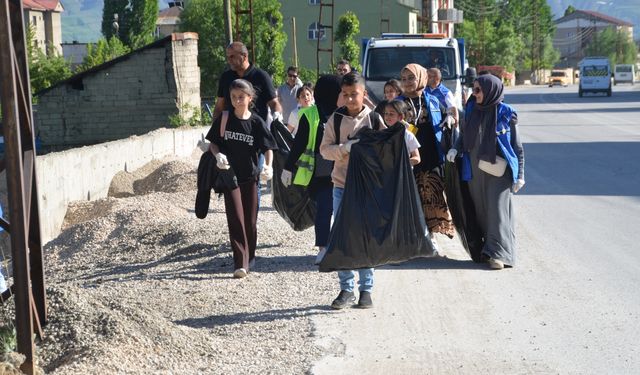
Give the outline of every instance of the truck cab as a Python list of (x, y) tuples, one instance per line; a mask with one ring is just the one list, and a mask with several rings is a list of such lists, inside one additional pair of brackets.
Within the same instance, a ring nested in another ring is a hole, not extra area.
[(438, 67), (442, 74), (442, 83), (453, 93), (457, 108), (462, 110), (462, 103), (464, 55), (464, 41), (460, 39), (448, 38), (441, 34), (417, 34), (383, 33), (380, 38), (370, 38), (366, 43), (363, 56), (363, 76), (366, 81), (368, 94), (376, 103), (384, 99), (384, 83), (390, 79), (399, 79), (401, 70), (406, 64), (417, 63), (426, 68)]
[(607, 57), (585, 57), (579, 64), (580, 71), (579, 92), (579, 97), (582, 97), (584, 93), (588, 92), (599, 93), (597, 92), (604, 93), (608, 96), (612, 96), (611, 73), (611, 66)]

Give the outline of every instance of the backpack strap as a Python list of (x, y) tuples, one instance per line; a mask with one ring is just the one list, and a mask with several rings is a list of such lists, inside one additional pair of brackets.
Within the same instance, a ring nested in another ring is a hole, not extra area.
[(224, 135), (226, 128), (226, 127), (228, 120), (229, 115), (229, 111), (222, 111), (222, 116), (220, 126), (220, 137), (224, 139)]
[(369, 116), (369, 120), (373, 130), (377, 131), (380, 130), (381, 126), (380, 119), (376, 112), (375, 111), (371, 111), (368, 115)]
[(342, 115), (336, 116), (337, 112), (338, 111), (335, 111), (333, 117), (334, 115), (334, 124), (335, 140), (335, 144), (338, 145), (340, 144), (340, 129), (343, 116)]

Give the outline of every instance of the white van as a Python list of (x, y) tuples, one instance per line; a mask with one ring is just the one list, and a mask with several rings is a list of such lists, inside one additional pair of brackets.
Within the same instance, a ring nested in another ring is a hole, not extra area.
[(611, 66), (607, 57), (586, 57), (579, 63), (580, 71), (579, 92), (579, 96), (582, 97), (584, 93), (589, 92), (597, 93), (599, 92), (606, 93), (607, 96), (611, 96), (612, 92), (611, 83)]
[(616, 64), (614, 71), (614, 85), (621, 83), (629, 83), (633, 86), (635, 79), (635, 66), (632, 64)]

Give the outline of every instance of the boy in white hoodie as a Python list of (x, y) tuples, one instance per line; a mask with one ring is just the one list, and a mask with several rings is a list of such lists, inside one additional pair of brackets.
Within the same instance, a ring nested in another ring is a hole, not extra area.
[[(341, 96), (346, 106), (340, 108), (328, 119), (320, 148), (320, 152), (324, 159), (335, 161), (331, 177), (334, 185), (333, 194), (333, 207), (334, 217), (336, 217), (342, 201), (351, 146), (360, 140), (353, 138), (361, 128), (366, 127), (377, 129), (385, 127), (382, 118), (376, 112), (370, 115), (371, 109), (364, 105), (367, 94), (364, 79), (356, 73), (348, 73), (343, 77), (341, 85)], [(335, 309), (342, 309), (354, 303), (356, 298), (354, 293), (356, 269), (346, 271), (338, 271), (341, 291), (337, 298), (333, 302), (331, 306)], [(371, 292), (373, 287), (374, 268), (357, 269), (359, 276), (359, 294), (358, 308), (372, 308)], [(336, 134), (335, 121), (340, 116), (339, 134)]]

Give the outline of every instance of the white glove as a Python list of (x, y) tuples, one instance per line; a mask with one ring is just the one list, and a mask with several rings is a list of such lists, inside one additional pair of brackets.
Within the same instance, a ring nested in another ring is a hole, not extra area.
[(291, 185), (292, 177), (292, 172), (288, 170), (283, 170), (281, 174), (281, 181), (284, 186), (287, 187)]
[(229, 163), (226, 155), (220, 152), (214, 156), (216, 156), (217, 163), (216, 165), (219, 169), (223, 170), (226, 170), (230, 168), (230, 164)]
[(452, 148), (452, 149), (449, 150), (446, 156), (447, 161), (451, 162), (451, 163), (455, 162), (455, 159), (457, 155), (457, 150)]
[(283, 119), (283, 115), (279, 112), (275, 111), (272, 115), (274, 121), (277, 120), (282, 123), (284, 123)]
[(513, 193), (517, 193), (525, 184), (525, 180), (523, 179), (517, 179), (517, 181), (512, 185), (512, 189)]
[(197, 142), (197, 146), (201, 151), (206, 152), (209, 150), (210, 146), (210, 144), (202, 140), (200, 140)]
[(349, 141), (344, 144), (344, 149), (349, 153), (350, 153), (352, 145), (359, 142), (360, 139), (354, 139)]
[(262, 171), (260, 175), (261, 180), (265, 182), (273, 178), (273, 169), (270, 165), (264, 164)]

